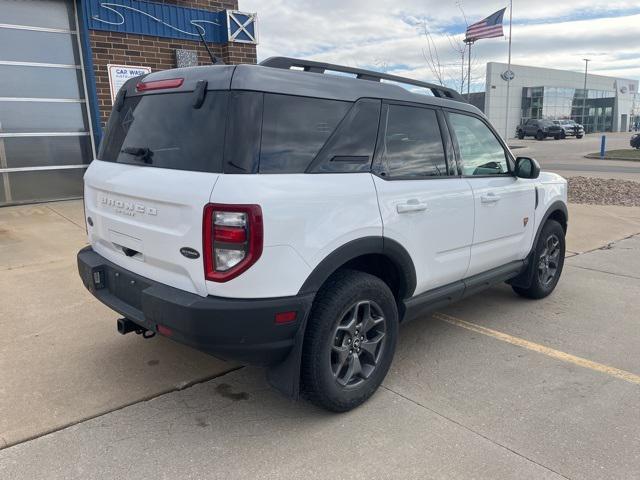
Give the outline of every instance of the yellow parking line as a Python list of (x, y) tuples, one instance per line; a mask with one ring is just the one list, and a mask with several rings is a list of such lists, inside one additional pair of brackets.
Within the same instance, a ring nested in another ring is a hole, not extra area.
[(640, 376), (620, 369), (595, 362), (557, 350), (532, 342), (497, 331), (489, 328), (465, 321), (452, 316), (440, 313), (435, 313), (433, 317), (453, 325), (463, 328), (533, 351), (546, 355), (555, 359), (573, 364), (609, 375), (628, 382), (640, 385)]

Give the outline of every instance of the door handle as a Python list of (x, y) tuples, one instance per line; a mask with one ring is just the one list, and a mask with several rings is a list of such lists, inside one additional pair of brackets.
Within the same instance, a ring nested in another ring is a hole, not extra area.
[(481, 195), (481, 203), (486, 204), (494, 204), (498, 202), (501, 198), (500, 196), (493, 193), (490, 193), (485, 195)]
[(405, 213), (418, 212), (427, 210), (427, 204), (417, 201), (419, 200), (412, 199), (403, 204), (398, 204), (396, 208), (399, 214)]

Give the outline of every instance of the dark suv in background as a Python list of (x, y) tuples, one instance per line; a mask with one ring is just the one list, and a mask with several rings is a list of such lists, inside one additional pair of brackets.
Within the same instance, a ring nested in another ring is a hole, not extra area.
[(554, 122), (550, 120), (534, 119), (529, 119), (523, 124), (518, 126), (516, 130), (516, 134), (519, 139), (523, 139), (527, 136), (532, 136), (539, 140), (543, 140), (548, 137), (552, 137), (557, 140), (563, 137), (564, 130), (560, 125), (554, 124)]

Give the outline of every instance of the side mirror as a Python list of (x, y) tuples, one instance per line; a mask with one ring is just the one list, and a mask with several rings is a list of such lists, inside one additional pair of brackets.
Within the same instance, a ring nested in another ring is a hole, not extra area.
[(524, 157), (517, 157), (515, 163), (515, 175), (520, 178), (535, 179), (539, 177), (540, 171), (540, 166), (536, 160), (532, 158)]

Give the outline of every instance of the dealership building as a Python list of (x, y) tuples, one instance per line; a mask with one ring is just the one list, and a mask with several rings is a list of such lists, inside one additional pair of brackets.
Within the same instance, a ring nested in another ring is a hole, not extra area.
[(255, 14), (239, 11), (237, 0), (220, 1), (198, 0), (164, 0), (153, 2), (129, 0), (0, 0), (0, 206), (4, 205), (80, 197), (82, 193), (82, 175), (94, 156), (117, 89), (129, 78), (148, 72), (178, 67), (210, 64), (211, 60), (201, 40), (203, 36), (212, 54), (229, 64), (256, 62), (257, 19)]
[[(486, 89), (484, 93), (472, 94), (471, 102), (483, 110), (500, 134), (505, 135), (505, 126), (508, 137), (513, 137), (517, 126), (529, 119), (572, 119), (584, 125), (587, 133), (628, 131), (636, 119), (640, 105), (640, 97), (638, 93), (638, 80), (587, 74), (585, 91), (585, 73), (527, 66), (511, 65), (510, 70), (507, 64), (491, 62), (486, 67)], [(507, 94), (509, 98), (509, 113), (507, 117)], [(511, 83), (507, 89), (508, 78)]]

